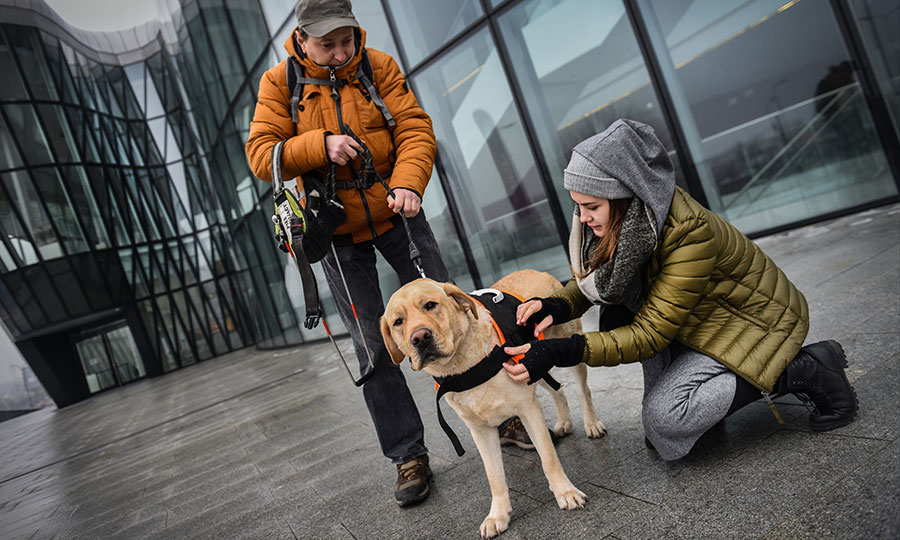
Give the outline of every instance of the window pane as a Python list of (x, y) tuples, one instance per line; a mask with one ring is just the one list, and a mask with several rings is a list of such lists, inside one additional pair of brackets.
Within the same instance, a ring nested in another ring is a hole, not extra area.
[(125, 326), (106, 333), (106, 337), (115, 367), (121, 383), (125, 383), (145, 376), (146, 372), (139, 352), (129, 327)]
[[(574, 206), (562, 183), (562, 174), (574, 146), (583, 140), (602, 131), (618, 118), (629, 118), (651, 125), (674, 159), (673, 144), (622, 2), (618, 0), (534, 0), (520, 4), (499, 19), (502, 36), (510, 51), (514, 74), (529, 106), (526, 111), (535, 126), (543, 153), (565, 214), (570, 214)], [(679, 167), (676, 174), (683, 185)], [(566, 27), (566, 32), (551, 31)]]
[(40, 116), (43, 121), (49, 140), (56, 155), (58, 162), (69, 162), (80, 161), (78, 149), (67, 121), (61, 105), (38, 105), (38, 109)]
[(15, 60), (10, 47), (1, 28), (0, 30), (0, 71), (3, 75), (0, 79), (0, 96), (5, 100), (12, 100), (27, 99), (27, 92), (22, 79), (16, 66)]
[[(31, 235), (43, 259), (52, 259), (63, 255), (59, 240), (51, 227), (51, 223), (30, 180), (24, 172), (18, 171), (0, 176), (13, 205), (17, 207), (19, 216), (24, 220), (24, 225)], [(35, 263), (36, 258), (28, 246), (22, 246), (20, 254), (28, 260), (32, 258)]]
[(0, 115), (0, 170), (15, 168), (22, 166), (23, 162), (16, 147), (11, 133), (2, 115)]
[(781, 0), (754, 0), (735, 6), (710, 0), (640, 0), (670, 88), (711, 208), (748, 233), (887, 197), (897, 192), (833, 13), (827, 4), (808, 0), (785, 3)]
[(424, 108), (433, 118), (441, 158), (446, 178), (442, 179), (456, 200), (467, 238), (484, 284), (489, 284), (509, 272), (521, 268), (538, 268), (565, 277), (570, 274), (559, 235), (552, 219), (547, 219), (551, 212), (529, 146), (498, 56), (488, 31), (483, 29), (415, 77)]
[(73, 211), (72, 205), (58, 172), (55, 168), (39, 168), (33, 170), (33, 176), (39, 193), (45, 204), (51, 220), (68, 253), (72, 254), (87, 251), (88, 247), (78, 222)]
[(450, 39), (458, 34), (483, 14), (479, 0), (462, 0), (451, 2), (444, 0), (388, 0), (395, 22), (401, 44), (411, 68)]
[(37, 30), (23, 26), (6, 25), (4, 28), (10, 44), (14, 47), (19, 63), (30, 88), (33, 98), (38, 99), (57, 100), (56, 88), (47, 68), (48, 64), (43, 53)]
[(27, 162), (32, 165), (49, 164), (54, 162), (49, 151), (49, 145), (39, 124), (33, 108), (29, 105), (6, 105), (4, 109), (9, 123), (8, 127), (16, 138)]
[(893, 122), (895, 130), (900, 135), (900, 7), (895, 0), (851, 0), (850, 4), (859, 27), (862, 40), (872, 63), (873, 69), (887, 103)]
[(76, 343), (76, 347), (83, 367), (87, 384), (90, 392), (95, 393), (108, 388), (116, 386), (116, 382), (103, 341), (102, 336), (96, 336)]

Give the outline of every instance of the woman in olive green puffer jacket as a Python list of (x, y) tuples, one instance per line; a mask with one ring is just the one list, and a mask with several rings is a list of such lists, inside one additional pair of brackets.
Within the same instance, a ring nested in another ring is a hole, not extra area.
[(793, 393), (815, 405), (809, 424), (816, 430), (833, 429), (850, 423), (857, 410), (856, 398), (842, 368), (847, 362), (838, 342), (828, 341), (802, 347), (809, 325), (807, 301), (769, 257), (751, 240), (675, 186), (671, 161), (651, 127), (629, 120), (618, 120), (605, 131), (576, 145), (563, 179), (576, 206), (569, 246), (574, 279), (550, 298), (534, 299), (519, 306), (519, 324), (537, 324), (535, 335), (550, 325), (580, 317), (592, 304), (601, 306), (601, 331), (507, 349), (508, 354), (526, 354), (520, 364), (506, 366), (512, 378), (521, 382), (538, 380), (553, 366), (571, 366), (583, 361), (592, 367), (642, 361), (645, 385), (642, 418), (647, 438), (665, 460), (682, 458), (705, 431), (732, 412), (760, 397)]

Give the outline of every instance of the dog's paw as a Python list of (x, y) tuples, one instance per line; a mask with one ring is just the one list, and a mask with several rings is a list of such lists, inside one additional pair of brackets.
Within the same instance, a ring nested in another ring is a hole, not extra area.
[(489, 514), (482, 523), (480, 527), (480, 531), (481, 537), (487, 539), (497, 536), (508, 529), (510, 519), (509, 515), (503, 516), (493, 516)]
[(558, 493), (554, 493), (556, 501), (560, 509), (571, 510), (578, 508), (583, 508), (587, 498), (586, 494), (573, 486), (570, 486), (569, 488)]
[(559, 438), (563, 437), (572, 433), (573, 431), (571, 420), (567, 420), (565, 421), (557, 421), (553, 429), (553, 433)]
[(596, 420), (592, 422), (585, 422), (585, 430), (588, 437), (593, 438), (598, 438), (603, 437), (606, 433), (606, 429), (603, 423), (599, 420)]

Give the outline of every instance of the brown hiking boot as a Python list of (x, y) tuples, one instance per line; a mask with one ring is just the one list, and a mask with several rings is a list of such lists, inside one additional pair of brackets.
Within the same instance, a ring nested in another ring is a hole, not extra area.
[(429, 493), (428, 480), (432, 475), (427, 454), (412, 459), (402, 464), (397, 465), (398, 477), (397, 481), (394, 487), (394, 493), (397, 504), (402, 507), (419, 503), (428, 497)]
[[(534, 449), (534, 445), (531, 440), (523, 424), (518, 416), (514, 416), (501, 423), (498, 427), (498, 433), (500, 438), (501, 446), (516, 445), (524, 449)], [(553, 444), (557, 444), (558, 438), (554, 432), (548, 428)]]

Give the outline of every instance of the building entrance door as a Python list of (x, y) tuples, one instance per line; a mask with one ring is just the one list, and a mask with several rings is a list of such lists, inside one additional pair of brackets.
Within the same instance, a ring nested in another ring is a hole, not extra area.
[(117, 323), (87, 332), (81, 335), (75, 345), (84, 371), (85, 378), (91, 394), (127, 383), (146, 376), (146, 371), (130, 329), (123, 320)]

